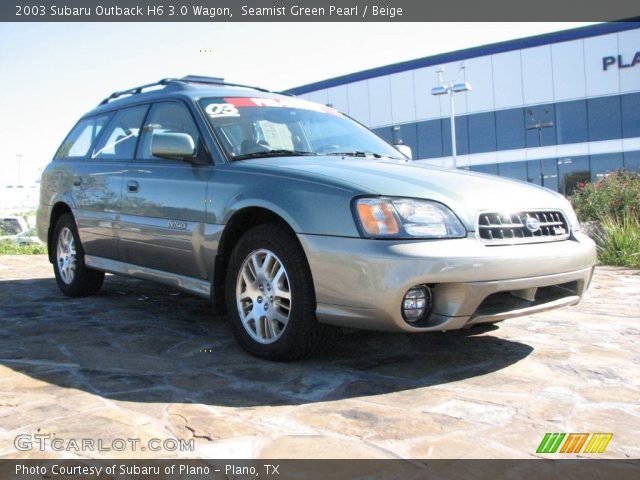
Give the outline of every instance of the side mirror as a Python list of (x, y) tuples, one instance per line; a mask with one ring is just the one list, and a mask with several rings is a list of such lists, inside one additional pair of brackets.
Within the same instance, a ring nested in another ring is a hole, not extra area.
[(410, 159), (412, 159), (412, 151), (410, 147), (406, 145), (402, 144), (400, 145), (394, 145), (395, 148), (401, 153), (405, 156)]
[(195, 157), (195, 144), (193, 139), (189, 134), (183, 133), (156, 133), (152, 135), (151, 146), (151, 152), (153, 156), (170, 159), (178, 159), (186, 161), (192, 161)]

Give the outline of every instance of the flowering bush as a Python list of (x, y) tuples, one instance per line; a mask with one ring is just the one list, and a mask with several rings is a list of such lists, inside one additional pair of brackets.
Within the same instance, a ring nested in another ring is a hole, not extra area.
[(627, 171), (623, 169), (612, 173), (597, 182), (591, 183), (580, 183), (577, 188), (569, 198), (580, 220), (584, 222), (591, 221), (600, 221), (606, 218), (612, 218), (620, 222), (626, 216), (632, 219), (640, 219), (640, 174)]

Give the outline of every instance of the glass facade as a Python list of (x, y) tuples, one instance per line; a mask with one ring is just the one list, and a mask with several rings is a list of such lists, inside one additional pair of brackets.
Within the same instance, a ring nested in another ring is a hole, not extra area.
[[(474, 154), (490, 152), (640, 137), (640, 92), (547, 104), (456, 116), (456, 147), (459, 155)], [(599, 154), (493, 164), (471, 165), (470, 170), (498, 175), (538, 184), (569, 195), (581, 181), (595, 181), (612, 171), (623, 167), (632, 171), (640, 171), (640, 151)], [(412, 150), (416, 159), (424, 159), (451, 156), (450, 118), (441, 118), (400, 125), (396, 133)], [(381, 137), (393, 142), (393, 126), (374, 129)]]

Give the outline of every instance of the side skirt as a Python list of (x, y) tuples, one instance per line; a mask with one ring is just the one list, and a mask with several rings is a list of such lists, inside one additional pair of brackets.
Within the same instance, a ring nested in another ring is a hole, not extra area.
[(211, 292), (211, 284), (207, 281), (174, 274), (167, 272), (153, 269), (95, 256), (85, 255), (85, 262), (90, 268), (120, 275), (129, 276), (142, 279), (149, 280), (168, 285), (204, 298), (209, 299)]

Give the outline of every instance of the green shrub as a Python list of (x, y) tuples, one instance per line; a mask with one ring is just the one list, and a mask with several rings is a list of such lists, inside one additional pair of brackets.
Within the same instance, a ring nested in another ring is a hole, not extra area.
[(7, 240), (2, 240), (0, 243), (0, 255), (18, 255), (45, 254), (47, 253), (47, 249), (45, 245), (37, 244), (19, 244), (15, 242)]
[(640, 268), (640, 222), (637, 215), (626, 214), (620, 219), (612, 216), (602, 219), (599, 232), (594, 235), (598, 250), (598, 255), (600, 263), (608, 265), (622, 266), (636, 268)]
[(581, 184), (569, 198), (580, 220), (584, 222), (591, 221), (600, 221), (604, 219), (611, 218), (621, 221), (625, 216), (640, 218), (640, 175), (623, 169), (612, 173), (598, 182)]

